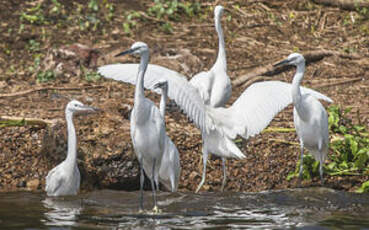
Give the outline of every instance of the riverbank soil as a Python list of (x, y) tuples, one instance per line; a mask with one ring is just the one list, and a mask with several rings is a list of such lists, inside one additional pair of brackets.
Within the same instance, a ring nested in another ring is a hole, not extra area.
[[(124, 57), (114, 60), (113, 55), (128, 48), (135, 41), (145, 41), (151, 49), (151, 62), (165, 66), (190, 77), (200, 71), (209, 69), (216, 60), (218, 40), (213, 23), (213, 1), (187, 2), (172, 13), (159, 14), (160, 10), (152, 1), (86, 1), (59, 1), (39, 0), (35, 1), (1, 0), (0, 7), (1, 30), (0, 37), (0, 112), (3, 122), (0, 127), (0, 189), (4, 191), (15, 190), (43, 190), (47, 172), (64, 159), (66, 152), (66, 126), (64, 116), (64, 109), (69, 100), (73, 98), (102, 109), (102, 113), (74, 117), (78, 142), (78, 163), (82, 176), (82, 190), (106, 188), (129, 190), (138, 190), (138, 165), (129, 134), (129, 115), (133, 105), (134, 86), (103, 79), (95, 72), (98, 66), (119, 62), (137, 62), (138, 58)], [(327, 6), (311, 0), (263, 1), (236, 1), (216, 1), (227, 9), (222, 20), (227, 53), (228, 73), (233, 83), (233, 92), (228, 107), (239, 97), (246, 87), (240, 79), (246, 74), (265, 68), (296, 51), (303, 53), (326, 51), (326, 55), (308, 63), (303, 85), (317, 90), (333, 99), (334, 103), (342, 108), (353, 107), (348, 116), (355, 122), (369, 127), (369, 31), (368, 8), (343, 9), (337, 6)], [(228, 183), (224, 189), (230, 191), (257, 191), (297, 187), (297, 178), (287, 181), (288, 174), (294, 171), (299, 157), (299, 145), (295, 132), (272, 131), (258, 135), (244, 142), (237, 140), (238, 145), (247, 157), (243, 160), (227, 160)], [(166, 114), (167, 132), (180, 152), (182, 171), (179, 186), (179, 191), (194, 191), (201, 180), (202, 166), (201, 150), (202, 144), (200, 131), (173, 105)], [(325, 186), (342, 190), (355, 191), (369, 176), (325, 176)], [(221, 159), (211, 158), (208, 163), (206, 182), (201, 191), (219, 191), (222, 180)], [(292, 105), (272, 119), (270, 127), (293, 128)], [(291, 82), (295, 70), (291, 68), (279, 74), (269, 74), (271, 79)], [(319, 177), (303, 181), (301, 186), (320, 186)], [(148, 91), (146, 95), (157, 103), (161, 97)]]

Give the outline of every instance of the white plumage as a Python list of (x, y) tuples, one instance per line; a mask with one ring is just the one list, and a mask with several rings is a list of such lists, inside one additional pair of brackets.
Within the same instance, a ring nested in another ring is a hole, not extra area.
[[(134, 104), (131, 116), (131, 137), (134, 149), (140, 165), (140, 210), (143, 210), (143, 189), (144, 177), (143, 170), (146, 169), (146, 173), (150, 176), (154, 202), (154, 212), (158, 212), (155, 187), (154, 183), (158, 180), (158, 176), (162, 158), (165, 148), (165, 124), (159, 110), (152, 101), (145, 97), (144, 92), (144, 78), (149, 58), (149, 48), (144, 42), (137, 42), (132, 45), (130, 49), (119, 54), (117, 56), (128, 54), (139, 54), (141, 59), (136, 80), (136, 85), (134, 99)], [(150, 172), (148, 169), (151, 167)]]
[(65, 111), (66, 119), (67, 123), (68, 137), (68, 143), (67, 158), (61, 163), (52, 169), (48, 174), (46, 178), (46, 185), (45, 190), (48, 196), (56, 196), (75, 195), (78, 193), (80, 185), (80, 173), (77, 164), (77, 141), (76, 134), (73, 122), (73, 114), (76, 113), (91, 112), (96, 110), (95, 108), (83, 105), (80, 101), (72, 100), (67, 105)]
[(310, 93), (311, 92), (306, 93), (300, 90), (300, 85), (304, 75), (305, 67), (305, 59), (301, 54), (293, 53), (284, 60), (275, 65), (295, 65), (297, 68), (292, 84), (291, 96), (294, 104), (294, 123), (300, 143), (301, 151), (301, 156), (299, 175), (300, 180), (302, 176), (303, 166), (303, 157), (304, 147), (308, 149), (315, 159), (320, 162), (320, 175), (322, 184), (324, 183), (323, 178), (323, 169), (322, 167), (328, 152), (329, 137), (328, 126), (328, 116), (326, 111), (322, 105), (317, 99), (314, 94)]
[[(184, 76), (179, 73), (161, 66), (149, 64), (146, 72), (144, 87), (159, 93), (161, 93), (153, 87), (161, 78), (168, 82), (168, 97), (174, 100), (201, 131), (203, 142), (203, 167), (202, 179), (196, 191), (197, 193), (205, 181), (208, 153), (212, 153), (223, 158), (234, 158), (241, 159), (246, 157), (233, 142), (237, 135), (247, 138), (259, 133), (268, 125), (275, 115), (292, 102), (291, 91), (291, 84), (275, 81), (256, 83), (246, 89), (231, 107), (227, 108), (222, 108), (229, 98), (231, 93), (231, 87), (230, 80), (226, 73), (227, 70), (223, 36), (219, 22), (219, 18), (223, 9), (216, 6), (215, 12), (216, 26), (219, 36), (219, 46), (218, 57), (216, 62), (209, 72), (201, 72), (192, 80), (189, 83)], [(138, 67), (138, 64), (113, 64), (99, 67), (98, 72), (104, 77), (133, 84), (136, 84), (135, 77), (135, 71)], [(302, 90), (313, 94), (320, 99), (331, 101), (328, 97), (309, 89), (302, 88)], [(225, 183), (225, 159), (222, 159), (224, 177), (222, 185), (222, 190)]]
[[(161, 163), (159, 173), (159, 180), (166, 188), (168, 190), (172, 192), (176, 192), (178, 188), (178, 184), (179, 182), (181, 169), (179, 153), (176, 147), (170, 138), (165, 134), (165, 143), (164, 141), (165, 147), (164, 152)], [(160, 112), (165, 124), (165, 115), (167, 96), (168, 88), (168, 84), (166, 80), (161, 80), (153, 87), (161, 89)]]

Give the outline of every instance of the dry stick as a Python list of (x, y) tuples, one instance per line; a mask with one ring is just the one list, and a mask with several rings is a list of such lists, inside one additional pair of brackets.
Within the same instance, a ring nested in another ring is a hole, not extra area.
[(274, 141), (274, 142), (286, 144), (291, 145), (299, 145), (299, 143), (297, 142), (292, 142), (280, 139), (272, 138), (267, 139), (270, 141)]
[(14, 93), (6, 94), (0, 94), (0, 98), (11, 97), (16, 97), (23, 96), (36, 92), (43, 91), (56, 90), (60, 91), (79, 90), (84, 90), (100, 88), (104, 88), (104, 86), (98, 85), (94, 85), (96, 86), (78, 87), (52, 87), (46, 86), (48, 87), (42, 87), (28, 90)]
[(356, 1), (350, 0), (312, 0), (317, 4), (322, 4), (322, 5), (338, 7), (345, 10), (355, 10), (363, 8), (367, 8), (369, 7), (369, 3), (368, 1), (360, 0), (354, 0)]
[(341, 81), (339, 82), (329, 83), (321, 85), (315, 86), (317, 87), (311, 87), (314, 88), (318, 89), (321, 88), (330, 87), (340, 85), (351, 83), (357, 82), (363, 80), (363, 77), (357, 77), (357, 78), (346, 80)]
[[(260, 76), (271, 76), (276, 75), (289, 69), (292, 68), (291, 66), (275, 67), (271, 64), (268, 64), (268, 65), (255, 68), (250, 72), (240, 77), (232, 82), (233, 86), (237, 87), (254, 78)], [(303, 54), (304, 57), (306, 61), (307, 65), (313, 62), (316, 62), (321, 60), (325, 57), (333, 56), (334, 55), (338, 56), (342, 58), (354, 59), (358, 59), (362, 58), (358, 55), (352, 54), (343, 54), (339, 52), (335, 51), (325, 50), (322, 50), (318, 51), (312, 51), (304, 53)], [(259, 81), (263, 79), (259, 78), (254, 81)]]
[(55, 125), (55, 124), (60, 121), (58, 119), (48, 120), (50, 119), (31, 118), (18, 117), (6, 116), (0, 116), (0, 127), (4, 126), (5, 127), (12, 126), (16, 126), (35, 125), (39, 125), (44, 127), (50, 125)]

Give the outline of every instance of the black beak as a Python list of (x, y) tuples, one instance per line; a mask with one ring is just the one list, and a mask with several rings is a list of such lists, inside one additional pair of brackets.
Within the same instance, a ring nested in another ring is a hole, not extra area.
[(154, 85), (153, 87), (155, 88), (153, 89), (160, 88), (166, 84), (166, 82), (159, 82), (155, 84)]
[(275, 64), (272, 65), (275, 67), (282, 66), (287, 64), (290, 62), (288, 61), (290, 60), (287, 59), (283, 60)]
[(116, 57), (123, 56), (124, 55), (133, 53), (135, 50), (136, 49), (129, 49), (127, 50), (122, 52), (117, 54), (118, 55), (113, 56)]

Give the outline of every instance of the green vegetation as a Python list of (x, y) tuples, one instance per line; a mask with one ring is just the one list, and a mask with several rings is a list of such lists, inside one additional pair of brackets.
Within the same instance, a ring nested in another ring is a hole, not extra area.
[[(359, 124), (354, 124), (351, 119), (348, 118), (348, 114), (351, 110), (351, 108), (347, 108), (343, 111), (337, 106), (331, 106), (328, 108), (329, 116), (329, 125), (331, 141), (330, 144), (330, 153), (328, 156), (330, 163), (324, 166), (325, 173), (332, 176), (355, 175), (359, 176), (362, 175), (369, 175), (369, 134), (363, 125), (361, 125), (359, 119)], [(319, 169), (318, 171), (319, 162), (314, 160), (312, 156), (306, 156), (304, 159), (304, 170), (303, 179), (310, 179), (315, 176), (319, 176)], [(364, 192), (369, 191), (369, 181), (366, 181), (356, 192)], [(288, 175), (287, 180), (291, 179), (298, 176), (299, 164), (301, 163), (297, 163), (296, 170)]]
[(197, 15), (200, 11), (200, 4), (197, 2), (193, 3), (187, 2), (179, 2), (176, 0), (155, 0), (154, 5), (147, 9), (149, 15), (154, 17), (157, 19), (163, 20), (163, 24), (162, 22), (161, 25), (162, 30), (168, 33), (172, 32), (173, 29), (171, 23), (168, 21), (179, 21), (182, 15), (184, 14), (190, 17)]

